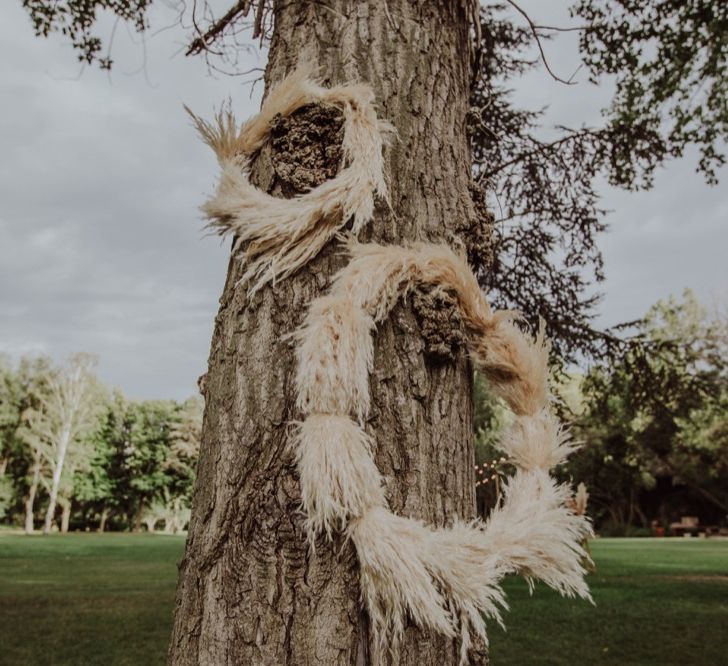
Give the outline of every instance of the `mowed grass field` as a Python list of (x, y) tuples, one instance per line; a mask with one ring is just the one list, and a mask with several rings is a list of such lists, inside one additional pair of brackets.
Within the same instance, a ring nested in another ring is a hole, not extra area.
[[(512, 609), (506, 616), (507, 633), (491, 625), (491, 656), (494, 666), (540, 664), (567, 665), (636, 664), (714, 666), (728, 664), (728, 540), (627, 539), (601, 539), (591, 544), (598, 571), (589, 578), (597, 607), (578, 601), (562, 599), (540, 584), (530, 597), (524, 582), (512, 579), (505, 583)], [(174, 600), (176, 565), (183, 551), (183, 538), (157, 535), (82, 534), (65, 536), (33, 537), (0, 534), (0, 664), (10, 666), (163, 665)]]

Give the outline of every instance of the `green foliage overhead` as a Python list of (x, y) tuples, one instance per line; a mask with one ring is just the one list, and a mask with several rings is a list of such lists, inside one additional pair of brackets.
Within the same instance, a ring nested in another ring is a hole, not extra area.
[(103, 41), (94, 31), (100, 14), (107, 12), (117, 20), (125, 22), (138, 32), (144, 32), (147, 27), (146, 13), (153, 0), (22, 0), (23, 7), (27, 10), (37, 36), (47, 37), (52, 33), (59, 33), (69, 40), (77, 54), (79, 61), (89, 64), (97, 63), (101, 69), (110, 70), (113, 62), (110, 53), (103, 54)]
[(628, 126), (630, 142), (615, 143), (612, 159), (611, 180), (617, 185), (629, 188), (650, 183), (655, 168), (667, 157), (681, 157), (688, 146), (696, 146), (700, 153), (699, 169), (711, 183), (717, 183), (717, 169), (725, 163), (726, 137), (728, 133), (728, 2), (709, 0), (580, 0), (571, 12), (589, 26), (581, 34), (581, 52), (594, 82), (606, 75), (616, 77), (616, 91), (611, 106), (606, 111), (611, 131), (617, 136)]
[(482, 279), (500, 307), (522, 310), (534, 326), (543, 317), (559, 357), (572, 360), (579, 355), (598, 357), (617, 351), (623, 343), (619, 331), (605, 332), (594, 329), (591, 320), (598, 298), (592, 285), (604, 279), (599, 237), (605, 230), (605, 212), (600, 205), (599, 183), (604, 180), (629, 191), (651, 187), (656, 169), (693, 147), (702, 153), (698, 167), (709, 183), (715, 183), (724, 160), (728, 125), (728, 3), (711, 0), (579, 0), (572, 8), (580, 38), (580, 56), (592, 82), (617, 87), (601, 123), (569, 127), (561, 126), (544, 133), (544, 109), (517, 107), (510, 87), (523, 74), (545, 65), (538, 47), (550, 39), (558, 39), (559, 28), (530, 25), (511, 3), (485, 3), (481, 11), (481, 76), (477, 78), (471, 95), (470, 127), (476, 178), (486, 192), (495, 196), (496, 242), (495, 265), (483, 272)]

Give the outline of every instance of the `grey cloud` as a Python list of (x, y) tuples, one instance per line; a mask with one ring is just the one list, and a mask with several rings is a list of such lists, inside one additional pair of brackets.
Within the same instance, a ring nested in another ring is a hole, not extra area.
[[(0, 349), (15, 354), (44, 351), (58, 358), (78, 349), (100, 354), (102, 379), (136, 397), (185, 397), (195, 390), (195, 378), (205, 370), (212, 327), (228, 261), (228, 245), (203, 236), (198, 206), (213, 188), (217, 165), (209, 151), (195, 138), (181, 106), (185, 103), (204, 115), (229, 95), (242, 118), (257, 110), (261, 88), (252, 91), (238, 79), (209, 77), (202, 61), (170, 56), (179, 50), (179, 31), (166, 31), (147, 41), (147, 74), (125, 75), (141, 62), (141, 48), (120, 34), (114, 52), (118, 65), (110, 81), (105, 74), (88, 68), (79, 79), (73, 53), (59, 39), (37, 40), (19, 3), (4, 3), (0, 13), (0, 48), (5, 66), (0, 83), (4, 109), (0, 117), (0, 312)], [(690, 285), (708, 299), (718, 285), (726, 286), (726, 198), (723, 190), (709, 189), (690, 173), (692, 165), (677, 165), (664, 172), (654, 192), (635, 196), (606, 191), (605, 205), (616, 210), (610, 219), (613, 229), (603, 238), (608, 274), (602, 320), (610, 324), (637, 315), (657, 299)], [(519, 85), (518, 97), (527, 104), (550, 105), (550, 121), (578, 124), (585, 118), (595, 122), (609, 91), (557, 86), (541, 72)], [(571, 37), (547, 46), (554, 68), (571, 74), (574, 56)], [(259, 65), (254, 56), (245, 55), (251, 67)], [(165, 14), (156, 23), (173, 19)]]

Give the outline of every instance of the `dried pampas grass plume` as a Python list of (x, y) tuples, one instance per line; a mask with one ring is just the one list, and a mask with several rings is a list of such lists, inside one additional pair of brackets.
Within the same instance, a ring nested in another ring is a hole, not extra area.
[(500, 443), (501, 450), (507, 454), (512, 462), (518, 467), (525, 470), (542, 469), (547, 471), (566, 461), (568, 457), (577, 447), (576, 443), (571, 439), (567, 431), (552, 412), (547, 409), (543, 409), (533, 416), (517, 416), (506, 431)]
[[(491, 311), (469, 266), (447, 246), (418, 243), (406, 247), (363, 244), (348, 240), (349, 264), (335, 276), (329, 293), (313, 301), (298, 333), (296, 387), (299, 407), (306, 416), (295, 443), (302, 494), (310, 537), (346, 525), (346, 534), (356, 547), (360, 568), (362, 598), (369, 612), (375, 652), (396, 654), (408, 616), (420, 626), (461, 638), (461, 661), (465, 664), (472, 634), (487, 640), (484, 617), (501, 621), (500, 610), (507, 607), (500, 582), (505, 575), (517, 573), (544, 582), (565, 595), (589, 598), (583, 563), (590, 561), (583, 544), (592, 532), (588, 521), (573, 510), (571, 491), (550, 478), (548, 470), (563, 461), (575, 447), (548, 407), (548, 345), (542, 327), (534, 338), (519, 329), (515, 313)], [(398, 300), (419, 284), (437, 285), (455, 296), (468, 332), (468, 348), (475, 363), (489, 376), (494, 387), (517, 415), (501, 446), (519, 469), (505, 487), (503, 502), (485, 522), (459, 523), (448, 529), (432, 529), (418, 521), (394, 515), (386, 506), (379, 475), (371, 457), (371, 442), (362, 426), (369, 412), (369, 378), (373, 356), (372, 335), (375, 325), (386, 318)]]
[[(316, 83), (314, 68), (309, 64), (303, 64), (286, 77), (267, 97), (259, 113), (239, 127), (231, 111), (222, 109), (212, 122), (202, 120), (188, 110), (201, 137), (215, 152), (222, 169), (216, 193), (202, 207), (212, 229), (222, 236), (235, 237), (234, 251), (239, 253), (245, 267), (241, 282), (249, 282), (252, 293), (268, 283), (289, 276), (315, 257), (323, 247), (352, 218), (352, 231), (356, 234), (371, 220), (374, 210), (374, 196), (387, 197), (382, 151), (384, 143), (394, 129), (376, 116), (373, 91), (366, 84), (348, 84), (325, 88)], [(288, 116), (301, 107), (314, 103), (338, 106), (344, 113), (343, 153), (345, 166), (336, 177), (305, 193), (290, 199), (276, 198), (253, 186), (249, 179), (251, 158), (263, 145), (269, 134), (272, 120), (277, 116)]]
[(306, 524), (311, 544), (316, 534), (323, 531), (330, 537), (335, 529), (343, 530), (349, 518), (360, 516), (372, 508), (385, 505), (381, 476), (371, 456), (371, 439), (347, 416), (321, 415), (310, 415), (300, 426), (295, 454), (301, 481), (301, 490), (304, 506), (310, 507)]
[[(583, 576), (590, 559), (584, 546), (592, 530), (585, 516), (586, 490), (582, 487), (576, 496), (549, 476), (549, 470), (564, 461), (575, 447), (549, 409), (548, 370), (549, 346), (542, 326), (533, 338), (520, 329), (516, 312), (492, 312), (467, 264), (447, 246), (418, 243), (404, 247), (357, 243), (354, 237), (373, 216), (375, 195), (386, 198), (382, 150), (391, 127), (375, 116), (372, 90), (362, 83), (324, 88), (316, 83), (311, 65), (303, 65), (290, 74), (266, 99), (259, 113), (239, 127), (230, 111), (221, 111), (211, 124), (191, 114), (201, 137), (216, 153), (222, 170), (216, 194), (202, 208), (218, 234), (235, 236), (234, 249), (244, 261), (243, 277), (252, 292), (274, 280), (285, 278), (313, 259), (350, 219), (353, 233), (345, 243), (351, 261), (335, 276), (329, 293), (313, 301), (295, 338), (297, 406), (305, 417), (295, 428), (294, 452), (310, 544), (321, 532), (330, 539), (341, 530), (355, 546), (360, 567), (361, 598), (369, 613), (375, 663), (388, 651), (395, 661), (408, 616), (418, 625), (451, 637), (460, 636), (460, 660), (465, 665), (473, 634), (487, 641), (485, 619), (501, 620), (501, 610), (508, 608), (500, 582), (508, 574), (521, 574), (531, 582), (539, 579), (564, 595), (591, 598)], [(370, 410), (369, 376), (373, 365), (373, 330), (408, 292), (419, 285), (433, 285), (455, 296), (467, 334), (467, 348), (473, 360), (516, 415), (500, 446), (518, 470), (505, 485), (502, 501), (485, 521), (457, 522), (450, 528), (432, 528), (419, 521), (393, 514), (387, 506), (381, 475), (372, 457), (375, 443), (364, 427)], [(272, 197), (249, 183), (250, 160), (268, 138), (272, 119), (313, 103), (335, 105), (344, 111), (344, 166), (336, 177), (304, 194), (287, 200)]]

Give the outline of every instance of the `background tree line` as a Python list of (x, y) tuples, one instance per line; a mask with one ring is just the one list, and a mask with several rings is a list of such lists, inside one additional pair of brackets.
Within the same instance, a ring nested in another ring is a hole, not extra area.
[[(728, 511), (728, 319), (724, 312), (710, 312), (687, 290), (682, 297), (658, 302), (635, 327), (632, 335), (641, 342), (583, 368), (562, 374), (557, 399), (574, 437), (584, 444), (561, 471), (563, 479), (585, 484), (590, 495), (589, 512), (604, 533), (630, 533), (657, 523), (665, 527), (683, 515), (697, 515), (705, 525), (725, 525)], [(30, 532), (35, 529), (150, 530), (182, 531), (189, 520), (191, 495), (199, 451), (203, 401), (197, 396), (180, 403), (169, 400), (130, 401), (119, 391), (106, 389), (95, 376), (95, 358), (78, 353), (59, 366), (46, 356), (24, 357), (16, 364), (0, 359), (0, 518)], [(508, 426), (508, 411), (489, 394), (482, 378), (476, 377), (476, 477), (479, 511), (485, 514), (498, 498), (501, 476), (510, 470), (496, 447), (501, 431)]]
[(0, 520), (23, 526), (28, 533), (40, 527), (47, 533), (53, 529), (140, 530), (144, 524), (149, 531), (163, 526), (166, 531), (177, 532), (184, 529), (189, 519), (192, 487), (199, 450), (203, 403), (201, 398), (193, 397), (181, 403), (170, 400), (129, 401), (120, 391), (104, 388), (95, 375), (96, 359), (88, 354), (74, 354), (65, 363), (56, 365), (46, 356), (24, 357), (16, 365), (6, 358), (0, 359)]
[[(655, 304), (635, 326), (634, 336), (640, 341), (581, 370), (563, 374), (556, 398), (575, 439), (584, 444), (561, 470), (562, 479), (585, 484), (590, 495), (589, 512), (603, 534), (623, 535), (648, 530), (653, 524), (666, 528), (684, 515), (697, 516), (703, 526), (724, 526), (728, 524), (728, 322), (725, 312), (709, 312), (688, 289), (679, 299), (673, 297)], [(501, 475), (508, 467), (499, 456), (496, 445), (502, 429), (507, 426), (507, 414), (497, 400), (489, 396), (484, 381), (476, 379), (476, 455), (479, 510), (486, 511), (496, 500)]]

